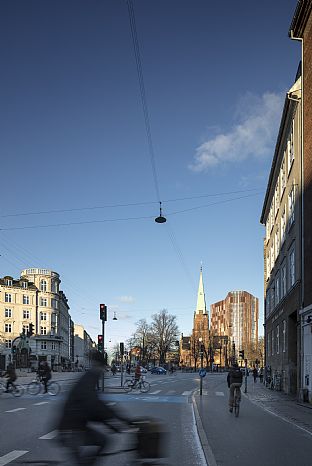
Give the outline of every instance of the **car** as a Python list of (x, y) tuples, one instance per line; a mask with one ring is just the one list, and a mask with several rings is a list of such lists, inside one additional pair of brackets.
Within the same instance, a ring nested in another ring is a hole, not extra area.
[(150, 374), (154, 374), (165, 375), (167, 371), (162, 367), (155, 367), (153, 368), (152, 368), (150, 372), (152, 373)]
[(147, 373), (147, 369), (142, 366), (140, 366), (141, 372), (142, 374), (146, 374)]

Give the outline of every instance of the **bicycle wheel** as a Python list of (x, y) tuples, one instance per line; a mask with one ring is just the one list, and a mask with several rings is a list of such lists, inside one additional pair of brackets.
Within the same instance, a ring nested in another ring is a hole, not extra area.
[(18, 397), (22, 396), (24, 392), (24, 387), (20, 385), (16, 385), (12, 387), (12, 392), (13, 396)]
[(140, 385), (140, 390), (142, 393), (146, 393), (150, 390), (150, 386), (149, 382), (146, 381), (142, 381)]
[(27, 393), (31, 394), (32, 395), (36, 395), (40, 393), (41, 387), (41, 383), (34, 381), (29, 384), (28, 383), (27, 389)]
[(50, 382), (47, 387), (49, 396), (50, 395), (55, 396), (60, 392), (60, 387), (58, 383), (56, 382)]
[(0, 394), (4, 393), (6, 389), (4, 384), (1, 382), (0, 385)]
[(130, 380), (126, 380), (123, 386), (124, 389), (127, 393), (131, 392), (131, 391), (133, 387), (132, 381)]

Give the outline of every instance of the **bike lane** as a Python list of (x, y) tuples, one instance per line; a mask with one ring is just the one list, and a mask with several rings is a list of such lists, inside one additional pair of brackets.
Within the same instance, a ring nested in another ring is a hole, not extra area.
[(276, 414), (269, 412), (250, 400), (246, 396), (242, 396), (242, 400), (240, 408), (240, 414), (238, 418), (229, 412), (228, 405), (228, 389), (225, 381), (221, 383), (219, 378), (217, 385), (214, 380), (209, 380), (206, 384), (203, 395), (196, 394), (193, 398), (194, 411), (201, 440), (209, 466), (248, 466), (252, 464), (256, 466), (266, 464), (270, 466), (293, 466), (297, 464), (301, 466), (310, 466), (312, 454), (312, 437), (310, 432), (302, 427), (298, 427), (292, 423)]

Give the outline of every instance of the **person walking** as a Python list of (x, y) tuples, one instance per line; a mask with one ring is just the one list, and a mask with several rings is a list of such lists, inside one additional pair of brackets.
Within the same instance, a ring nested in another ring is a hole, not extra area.
[(254, 383), (256, 383), (258, 375), (258, 371), (256, 367), (254, 367), (253, 372)]
[(263, 383), (263, 375), (264, 377), (263, 370), (263, 366), (262, 368), (261, 366), (259, 375), (260, 383)]

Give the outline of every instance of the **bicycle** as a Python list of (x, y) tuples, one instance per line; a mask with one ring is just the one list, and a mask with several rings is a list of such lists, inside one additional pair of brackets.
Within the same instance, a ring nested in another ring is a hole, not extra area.
[[(37, 395), (42, 391), (44, 387), (44, 383), (42, 378), (41, 377), (37, 377), (37, 379), (32, 381), (32, 382), (27, 385), (27, 393), (31, 395)], [(60, 386), (57, 382), (53, 381), (47, 383), (47, 391), (49, 395), (56, 396), (60, 391)]]
[[(118, 431), (118, 433), (129, 433), (130, 437), (130, 443), (129, 447), (118, 450), (108, 451), (101, 452), (95, 455), (93, 459), (97, 458), (114, 456), (125, 453), (129, 453), (126, 458), (126, 466), (166, 466), (162, 461), (160, 464), (159, 460), (165, 459), (167, 456), (165, 441), (168, 437), (168, 432), (166, 432), (163, 424), (157, 421), (150, 419), (139, 419), (131, 422), (133, 426), (131, 430)], [(43, 459), (23, 460), (21, 459), (9, 464), (22, 466), (23, 465), (52, 466), (65, 465), (72, 466), (72, 460), (65, 461), (63, 460), (49, 460)], [(67, 446), (60, 437), (60, 441), (73, 459), (73, 449), (70, 445), (70, 438), (67, 438)], [(77, 446), (76, 438), (72, 437), (73, 443)], [(80, 447), (85, 448), (82, 444)], [(115, 443), (120, 444), (119, 441)]]
[(124, 390), (128, 393), (137, 388), (139, 389), (141, 393), (147, 393), (150, 389), (150, 384), (141, 377), (138, 382), (135, 378), (129, 379), (126, 380), (123, 386)]
[(18, 397), (22, 396), (24, 392), (24, 388), (21, 385), (13, 383), (12, 382), (7, 391), (6, 385), (4, 382), (0, 381), (0, 394), (5, 393), (9, 393), (16, 397)]

